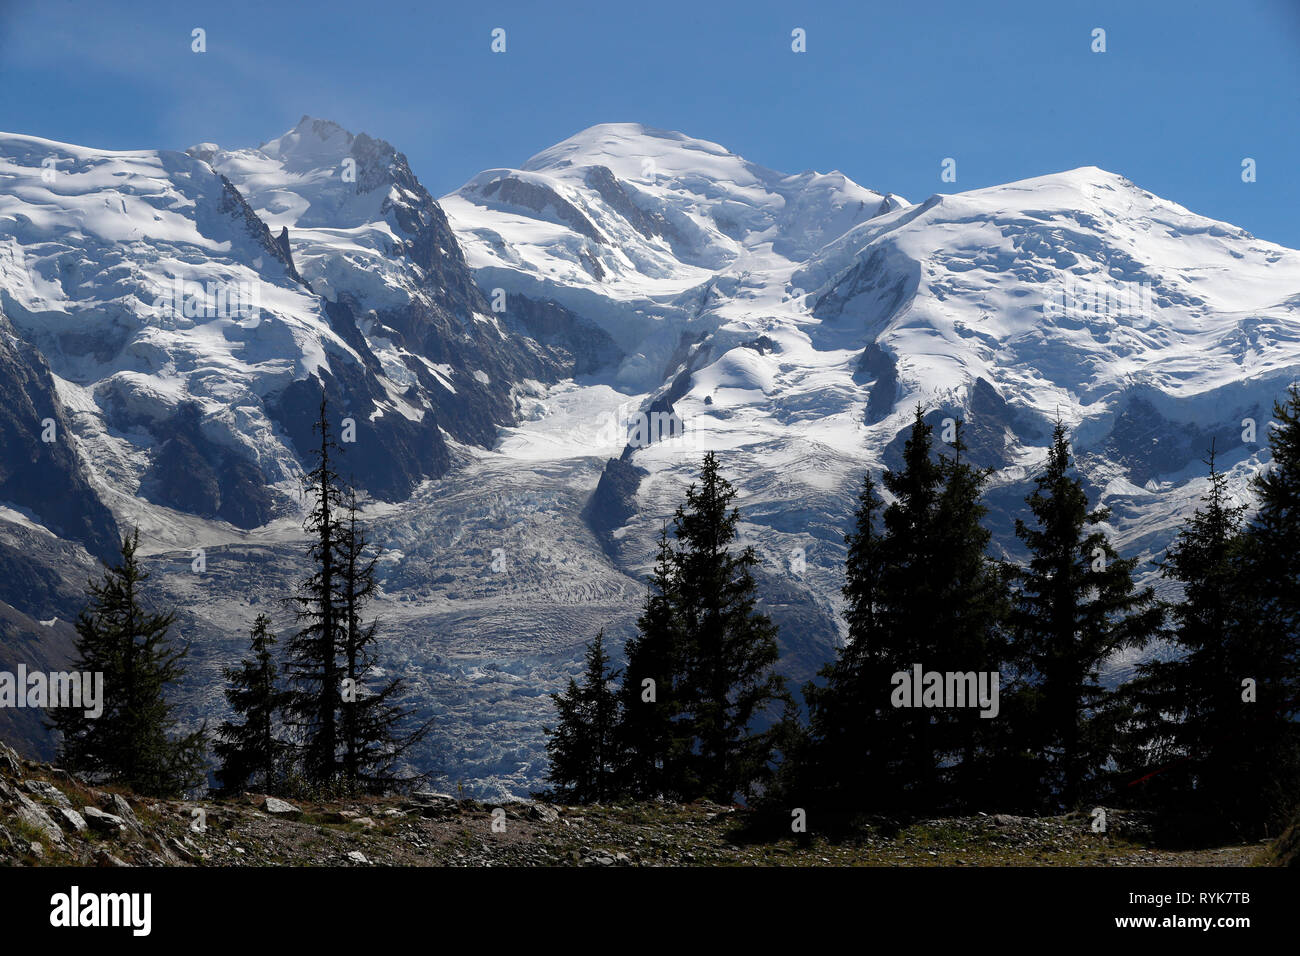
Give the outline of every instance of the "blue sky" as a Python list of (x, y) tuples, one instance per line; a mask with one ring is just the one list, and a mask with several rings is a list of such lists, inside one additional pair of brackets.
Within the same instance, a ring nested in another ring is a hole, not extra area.
[[(1205, 215), (1235, 223), (1266, 239), (1300, 248), (1300, 0), (1125, 0), (977, 3), (944, 0), (830, 3), (758, 0), (551, 3), (271, 2), (88, 2), (73, 0), (0, 0), (0, 129), (104, 148), (183, 147), (205, 140), (229, 147), (259, 144), (293, 126), (306, 113), (392, 141), (436, 196), (453, 189), (483, 168), (518, 165), (537, 151), (597, 122), (636, 121), (712, 140), (758, 163), (787, 172), (838, 168), (863, 185), (919, 199), (1085, 165), (1100, 165)], [(944, 157), (957, 159), (957, 183), (939, 181)], [(191, 53), (191, 30), (206, 29), (207, 53)], [(791, 29), (806, 29), (807, 53), (791, 52)], [(492, 29), (506, 29), (506, 53), (490, 52)], [(1242, 183), (1241, 161), (1256, 159), (1257, 182)], [(1092, 30), (1106, 29), (1106, 53), (1091, 52)]]

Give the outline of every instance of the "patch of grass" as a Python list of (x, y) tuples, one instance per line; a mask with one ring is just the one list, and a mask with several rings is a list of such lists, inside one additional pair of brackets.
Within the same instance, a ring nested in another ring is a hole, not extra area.
[(43, 845), (47, 838), (45, 831), (39, 827), (20, 818), (15, 817), (11, 823), (13, 831), (24, 838), (30, 843), (35, 842)]

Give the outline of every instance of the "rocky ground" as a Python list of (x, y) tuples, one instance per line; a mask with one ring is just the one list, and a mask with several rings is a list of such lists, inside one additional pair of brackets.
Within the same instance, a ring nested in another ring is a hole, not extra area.
[(181, 866), (530, 866), (731, 865), (1024, 866), (1238, 866), (1271, 863), (1272, 853), (1263, 844), (1176, 851), (1148, 845), (1136, 820), (1112, 810), (1107, 834), (1093, 833), (1087, 816), (1043, 818), (991, 815), (915, 822), (898, 829), (881, 825), (836, 843), (811, 833), (775, 839), (752, 836), (752, 819), (745, 809), (708, 804), (562, 807), (539, 803), (513, 803), (497, 807), (433, 792), (336, 804), (292, 803), (251, 793), (229, 800), (152, 800), (89, 785), (57, 767), (25, 760), (0, 743), (0, 865)]

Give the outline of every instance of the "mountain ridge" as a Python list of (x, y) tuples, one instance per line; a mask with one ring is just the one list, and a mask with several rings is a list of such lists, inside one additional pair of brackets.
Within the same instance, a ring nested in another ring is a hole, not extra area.
[[(220, 714), (220, 669), (236, 651), (263, 593), (290, 588), (301, 561), (296, 490), (322, 385), (339, 415), (357, 419), (361, 440), (349, 453), (383, 557), (378, 610), (415, 692), (440, 721), (436, 741), (418, 763), (488, 794), (527, 794), (542, 778), (546, 691), (560, 687), (598, 626), (616, 643), (630, 635), (655, 534), (710, 447), (740, 488), (745, 538), (760, 552), (759, 580), (782, 631), (783, 670), (797, 681), (810, 678), (843, 639), (839, 592), (844, 533), (862, 471), (896, 463), (902, 431), (919, 401), (934, 419), (966, 417), (974, 457), (997, 470), (989, 492), (990, 523), (1009, 524), (1058, 415), (1073, 428), (1081, 470), (1114, 514), (1109, 529), (1126, 554), (1157, 556), (1202, 489), (1199, 461), (1212, 439), (1237, 491), (1267, 461), (1262, 439), (1244, 440), (1243, 419), (1265, 434), (1271, 399), (1300, 371), (1300, 254), (1191, 212), (1092, 166), (914, 202), (858, 185), (840, 172), (779, 174), (696, 138), (633, 124), (598, 124), (536, 154), (519, 167), (485, 170), (445, 197), (432, 198), (393, 145), (308, 116), (257, 149), (99, 151), (0, 133), (0, 301), (23, 369), (40, 379), (29, 350), (47, 364), (67, 443), (60, 481), (92, 489), (103, 507), (98, 531), (45, 536), (32, 529), (59, 523), (32, 479), (4, 488), (0, 561), (34, 570), (0, 586), (0, 599), (24, 615), (74, 617), (64, 548), (103, 544), (120, 528), (139, 524), (162, 600), (182, 607), (180, 628), (197, 646), (190, 718)], [(186, 281), (258, 285), (261, 318), (153, 313), (157, 288), (181, 273)], [(636, 430), (655, 416), (676, 416), (684, 432), (648, 442)], [(211, 573), (190, 573), (192, 550), (202, 547)], [(1002, 528), (994, 546), (1011, 556), (1018, 545)], [(26, 389), (4, 407), (32, 406)]]

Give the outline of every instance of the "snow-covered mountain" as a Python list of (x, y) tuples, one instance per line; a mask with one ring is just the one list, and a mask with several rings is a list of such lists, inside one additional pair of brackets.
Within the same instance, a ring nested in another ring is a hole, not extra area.
[[(1300, 256), (1231, 226), (1205, 219), (1094, 166), (912, 204), (858, 187), (840, 174), (781, 176), (680, 134), (622, 124), (594, 127), (513, 169), (485, 172), (442, 201), (480, 281), (532, 299), (548, 299), (596, 319), (631, 352), (615, 380), (658, 389), (668, 377), (659, 363), (681, 348), (681, 337), (708, 340), (709, 362), (699, 359), (680, 408), (699, 429), (726, 431), (736, 406), (782, 430), (794, 407), (811, 409), (811, 429), (827, 429), (831, 412), (847, 412), (854, 427), (871, 426), (866, 439), (887, 446), (917, 401), (966, 407), (981, 378), (1012, 413), (1042, 421), (1061, 415), (1089, 446), (1136, 401), (1150, 401), (1163, 416), (1214, 429), (1236, 414), (1275, 394), (1295, 369)], [(1035, 444), (1014, 431), (998, 456), (1007, 463), (1036, 461)], [(1162, 463), (1132, 470), (1145, 480), (1177, 471)], [(649, 221), (676, 223), (672, 232), (647, 228)], [(759, 335), (771, 342), (765, 349), (746, 346)]]
[[(0, 649), (41, 631), (33, 618), (74, 617), (80, 579), (120, 527), (139, 524), (160, 585), (183, 610), (183, 629), (195, 642), (194, 713), (220, 709), (218, 670), (241, 646), (243, 627), (301, 574), (297, 492), (321, 385), (358, 428), (346, 465), (373, 497), (368, 513), (384, 555), (379, 617), (393, 640), (389, 668), (406, 674), (440, 724), (425, 763), (481, 792), (524, 793), (540, 784), (548, 698), (598, 626), (625, 637), (638, 608), (652, 540), (708, 448), (740, 489), (746, 534), (765, 560), (760, 585), (782, 632), (784, 668), (806, 680), (843, 636), (838, 614), (842, 536), (863, 470), (894, 462), (915, 404), (967, 421), (972, 456), (998, 470), (990, 497), (999, 546), (1014, 549), (1008, 528), (1057, 415), (1073, 428), (1082, 468), (1113, 512), (1112, 531), (1129, 554), (1157, 554), (1202, 489), (1200, 461), (1211, 441), (1239, 484), (1260, 466), (1270, 403), (1300, 370), (1300, 254), (1192, 213), (1094, 166), (916, 203), (859, 186), (840, 173), (777, 174), (700, 139), (631, 124), (596, 125), (512, 168), (487, 170), (436, 202), (391, 145), (306, 117), (290, 132), (256, 149), (108, 152), (0, 133), (0, 507), (0, 596), (15, 612), (0, 618)], [(193, 572), (194, 549), (204, 548), (205, 571)]]
[[(1086, 472), (1117, 512), (1116, 531), (1147, 551), (1162, 546), (1168, 522), (1194, 495), (1210, 441), (1242, 480), (1255, 466), (1271, 404), (1300, 368), (1300, 255), (1157, 197), (1117, 175), (1089, 167), (916, 203), (862, 189), (839, 174), (784, 176), (754, 166), (709, 143), (629, 124), (594, 127), (512, 169), (486, 172), (441, 201), (481, 282), (528, 300), (549, 300), (600, 322), (629, 353), (614, 382), (652, 393), (644, 408), (670, 400), (694, 447), (729, 448), (750, 491), (785, 485), (783, 512), (808, 491), (837, 488), (868, 465), (892, 461), (917, 402), (933, 410), (934, 418), (962, 417), (974, 458), (999, 470), (994, 504), (1018, 508), (1024, 479), (1042, 458), (1051, 423), (1058, 415), (1071, 426)], [(680, 471), (679, 441), (631, 450), (614, 468)], [(643, 227), (648, 220), (680, 223), (672, 236)], [(1256, 442), (1246, 441), (1244, 419), (1255, 421)]]

